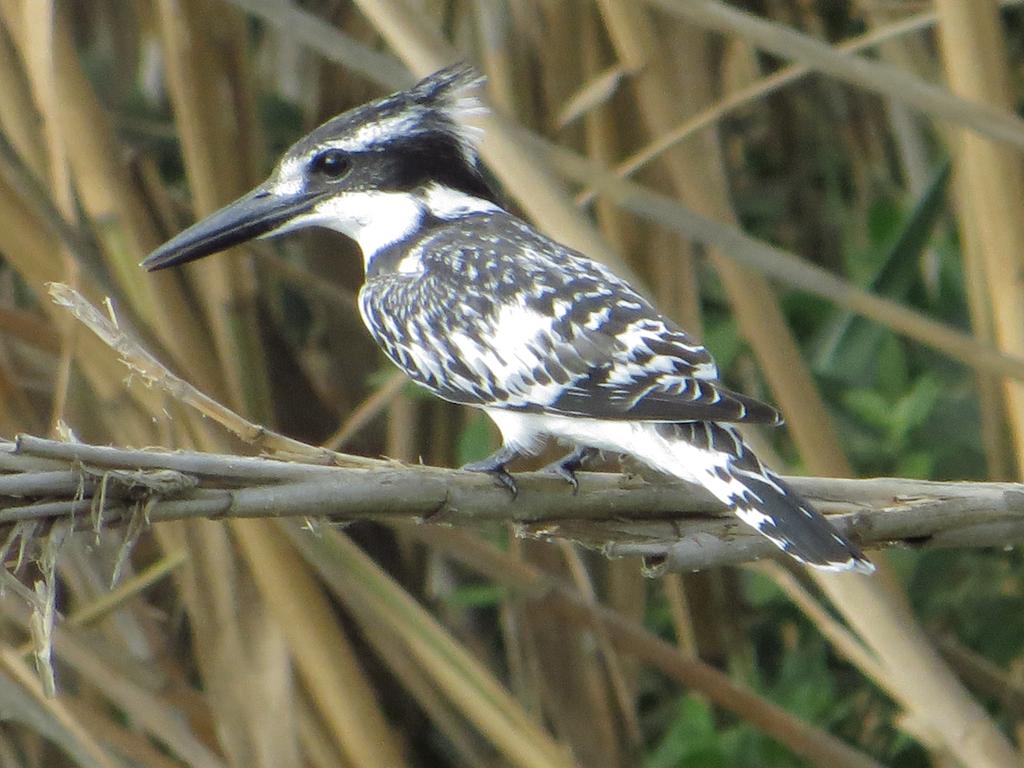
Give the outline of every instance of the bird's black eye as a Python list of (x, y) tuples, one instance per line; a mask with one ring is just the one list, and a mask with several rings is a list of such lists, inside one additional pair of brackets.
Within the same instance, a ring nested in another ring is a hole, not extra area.
[(331, 180), (337, 180), (345, 176), (351, 168), (351, 160), (347, 153), (339, 149), (328, 149), (321, 152), (314, 157), (311, 164), (311, 170), (315, 173)]

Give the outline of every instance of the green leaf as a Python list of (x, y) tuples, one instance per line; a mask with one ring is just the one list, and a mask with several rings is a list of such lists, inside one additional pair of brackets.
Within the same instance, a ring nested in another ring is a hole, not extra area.
[(942, 384), (933, 376), (929, 374), (923, 374), (915, 383), (911, 391), (898, 401), (892, 411), (892, 436), (899, 441), (904, 441), (911, 431), (921, 426), (934, 410), (942, 393)]
[(475, 608), (492, 607), (500, 604), (508, 595), (507, 589), (501, 585), (493, 584), (467, 584), (459, 587), (444, 597), (445, 602), (454, 607), (465, 608)]
[(869, 389), (856, 389), (846, 392), (843, 396), (843, 402), (847, 409), (862, 421), (875, 428), (889, 432), (891, 423), (891, 405), (889, 401), (876, 391)]
[(713, 712), (706, 702), (694, 696), (687, 695), (680, 699), (676, 716), (644, 764), (645, 768), (679, 768), (679, 766), (711, 766), (724, 765), (716, 744), (717, 740)]
[[(944, 212), (951, 165), (948, 160), (942, 164), (921, 198), (914, 207), (894, 242), (880, 262), (880, 266), (874, 276), (867, 281), (865, 287), (890, 298), (905, 298), (917, 278), (919, 260), (931, 237), (936, 223)], [(870, 350), (874, 349), (889, 332), (844, 310), (819, 337), (814, 363), (815, 369), (837, 375), (842, 371), (849, 373), (862, 371), (865, 363), (870, 362)], [(853, 336), (859, 336), (858, 345), (861, 349), (856, 365), (851, 365), (848, 354)], [(875, 222), (876, 236), (884, 228), (882, 223)]]

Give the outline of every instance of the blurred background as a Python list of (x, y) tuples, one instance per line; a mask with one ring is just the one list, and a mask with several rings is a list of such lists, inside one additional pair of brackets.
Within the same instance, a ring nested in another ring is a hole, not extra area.
[[(74, 0), (0, 0), (0, 434), (58, 435), (94, 443), (252, 453), (252, 448), (130, 376), (109, 349), (48, 300), (46, 282), (65, 281), (99, 304), (108, 296), (119, 323), (178, 375), (255, 422), (348, 453), (454, 467), (488, 454), (498, 438), (485, 416), (423, 396), (394, 372), (365, 333), (353, 302), (362, 278), (358, 251), (336, 234), (308, 232), (218, 256), (180, 270), (146, 275), (136, 265), (158, 243), (262, 181), (289, 143), (332, 115), (397, 88), (458, 57), (487, 74), (486, 99), (504, 120), (485, 141), (485, 160), (511, 206), (550, 234), (634, 277), (659, 306), (708, 345), (730, 386), (781, 406), (788, 426), (751, 436), (770, 464), (799, 475), (1016, 480), (1024, 463), (1024, 397), (991, 350), (1024, 356), (1024, 177), (1021, 164), (1024, 3), (987, 0), (754, 0), (746, 2), (587, 0)], [(1019, 550), (898, 550), (874, 555), (882, 571), (867, 587), (769, 564), (647, 579), (638, 560), (613, 560), (572, 545), (521, 539), (510, 526), (469, 530), (364, 523), (311, 535), (277, 522), (193, 522), (75, 537), (58, 557), (59, 612), (94, 616), (63, 629), (55, 651), (59, 697), (39, 698), (17, 599), (7, 593), (0, 622), (0, 766), (588, 766), (1015, 765), (1009, 745), (1024, 740), (1024, 558)], [(139, 536), (118, 582), (132, 587), (108, 597), (123, 537)], [(594, 194), (587, 182), (604, 172), (628, 181), (615, 195)], [(687, 235), (687, 209), (718, 224), (695, 241)], [(644, 203), (644, 187), (671, 201), (667, 214)], [(844, 52), (854, 50), (877, 65), (859, 75)], [(765, 258), (774, 280), (748, 268)]]

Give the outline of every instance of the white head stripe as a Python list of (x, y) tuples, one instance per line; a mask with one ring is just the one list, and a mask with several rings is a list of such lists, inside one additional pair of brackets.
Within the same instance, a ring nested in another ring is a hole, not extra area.
[(472, 213), (480, 213), (498, 211), (499, 207), (490, 201), (470, 195), (454, 189), (433, 183), (425, 187), (423, 200), (431, 214), (438, 218), (448, 219)]

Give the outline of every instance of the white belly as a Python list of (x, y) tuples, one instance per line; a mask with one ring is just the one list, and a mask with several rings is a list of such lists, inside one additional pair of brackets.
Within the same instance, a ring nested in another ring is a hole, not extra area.
[(721, 457), (712, 458), (709, 452), (679, 440), (670, 440), (658, 434), (654, 423), (619, 420), (605, 420), (512, 411), (487, 407), (485, 410), (501, 431), (505, 444), (527, 453), (538, 453), (545, 439), (552, 438), (581, 446), (631, 455), (657, 470), (684, 480), (704, 484), (709, 467), (720, 463)]

